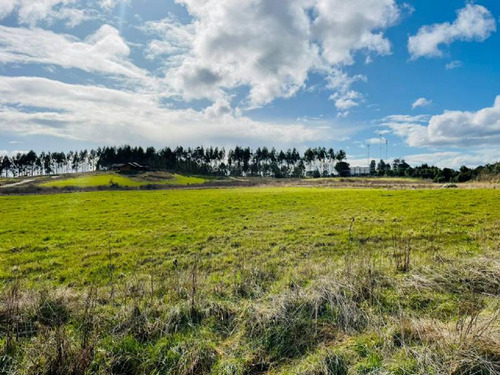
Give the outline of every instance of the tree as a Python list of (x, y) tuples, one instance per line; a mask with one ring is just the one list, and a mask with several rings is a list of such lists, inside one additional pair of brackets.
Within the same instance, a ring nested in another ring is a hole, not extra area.
[(78, 172), (79, 167), (80, 163), (80, 159), (79, 154), (78, 152), (74, 152), (72, 156), (72, 159), (68, 159), (68, 163), (69, 161), (71, 163), (71, 167), (73, 171)]
[(378, 175), (384, 175), (386, 171), (386, 163), (381, 159), (377, 165), (377, 171)]
[(414, 168), (410, 167), (405, 170), (405, 176), (408, 177), (413, 177), (415, 176), (415, 172)]
[(304, 177), (304, 176), (306, 169), (303, 161), (301, 159), (293, 169), (292, 173), (292, 177), (296, 178), (300, 178)]
[(315, 152), (310, 148), (309, 148), (305, 151), (304, 155), (304, 159), (305, 165), (306, 165), (308, 170), (310, 170), (312, 169), (312, 165), (315, 160)]
[(37, 154), (32, 150), (31, 150), (26, 154), (24, 156), (24, 162), (26, 169), (29, 169), (32, 177), (34, 175), (34, 171), (37, 158)]
[(46, 174), (51, 174), (53, 171), (53, 161), (52, 156), (49, 151), (48, 153), (44, 155), (42, 163), (43, 163), (43, 169)]
[(394, 159), (393, 164), (393, 174), (397, 176), (404, 176), (405, 174), (406, 168), (407, 170), (410, 166), (406, 163), (404, 159)]
[(446, 182), (451, 182), (454, 177), (456, 173), (453, 169), (448, 168), (444, 168), (439, 174), (443, 177), (445, 183)]
[(12, 164), (11, 160), (10, 159), (6, 154), (3, 158), (2, 163), (2, 168), (5, 172), (5, 177), (8, 177), (8, 172), (10, 171)]
[(12, 161), (13, 166), (13, 170), (15, 170), (15, 174), (16, 176), (20, 176), (24, 174), (26, 170), (26, 158), (25, 154), (19, 153), (17, 153), (14, 157)]
[(336, 162), (335, 169), (339, 175), (339, 176), (344, 177), (346, 177), (350, 175), (350, 167), (349, 163), (342, 161)]
[(44, 174), (43, 169), (43, 161), (45, 157), (45, 153), (43, 151), (37, 158), (35, 163), (38, 174)]
[(339, 162), (341, 162), (346, 159), (346, 155), (345, 151), (341, 150), (337, 153), (336, 157)]
[(376, 162), (375, 160), (371, 160), (369, 168), (370, 174), (371, 175), (377, 174), (376, 173)]
[(88, 162), (89, 160), (89, 168), (92, 172), (93, 171), (95, 170), (98, 156), (98, 152), (97, 154), (96, 150), (92, 149), (89, 153)]
[(458, 182), (465, 182), (471, 180), (473, 175), (472, 170), (466, 167), (467, 166), (464, 166), (460, 167), (458, 176), (456, 176), (457, 183)]
[(55, 163), (56, 169), (56, 173), (59, 173), (60, 169), (65, 165), (66, 161), (66, 156), (64, 152), (59, 152), (57, 153), (53, 153), (53, 156), (52, 154)]

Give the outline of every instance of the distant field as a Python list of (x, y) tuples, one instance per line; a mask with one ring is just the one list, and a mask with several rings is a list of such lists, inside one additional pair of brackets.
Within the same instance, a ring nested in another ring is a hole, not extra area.
[(127, 177), (120, 176), (116, 174), (101, 174), (97, 175), (82, 176), (75, 178), (64, 179), (43, 183), (40, 185), (46, 187), (68, 187), (66, 186), (85, 187), (109, 186), (114, 183), (123, 186), (131, 187), (132, 186), (139, 186), (142, 184)]
[(75, 178), (71, 178), (51, 181), (40, 184), (43, 187), (87, 187), (110, 186), (113, 184), (117, 184), (126, 187), (136, 187), (151, 184), (157, 184), (180, 185), (201, 184), (207, 181), (203, 178), (178, 175), (178, 174), (171, 175), (171, 178), (166, 179), (157, 179), (150, 181), (142, 179), (140, 174), (136, 176), (126, 176), (114, 173), (105, 173), (101, 174), (82, 175)]
[(374, 177), (366, 176), (361, 176), (357, 177), (333, 177), (335, 178), (327, 177), (319, 178), (313, 180), (331, 180), (336, 181), (334, 180), (353, 181), (357, 181), (361, 180), (365, 181), (386, 182), (403, 182), (422, 183), (426, 183), (426, 180), (416, 178), (400, 177), (384, 177), (372, 176)]
[(167, 179), (160, 181), (153, 182), (156, 183), (160, 184), (177, 185), (191, 185), (202, 184), (208, 181), (206, 178), (178, 175), (180, 174), (174, 174), (172, 179)]
[[(80, 374), (81, 368), (99, 374), (212, 374), (327, 375), (372, 374), (499, 374), (500, 362), (500, 190), (398, 190), (259, 187), (205, 190), (113, 191), (42, 195), (0, 196), (0, 366), (10, 370), (5, 373)], [(111, 175), (99, 175), (103, 184)]]

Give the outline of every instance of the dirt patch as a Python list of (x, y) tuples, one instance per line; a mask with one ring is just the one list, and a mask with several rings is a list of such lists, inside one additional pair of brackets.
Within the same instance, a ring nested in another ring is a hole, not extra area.
[(22, 185), (28, 184), (34, 181), (34, 179), (26, 179), (28, 180), (24, 180), (9, 184), (3, 185), (0, 186), (0, 188), (7, 188), (14, 187)]

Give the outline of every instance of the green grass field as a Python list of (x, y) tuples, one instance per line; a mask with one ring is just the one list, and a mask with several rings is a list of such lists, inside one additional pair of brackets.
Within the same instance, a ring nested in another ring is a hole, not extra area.
[(147, 181), (140, 178), (140, 175), (136, 176), (128, 176), (115, 173), (101, 173), (99, 174), (85, 175), (74, 178), (56, 180), (39, 184), (43, 187), (80, 187), (84, 188), (89, 187), (110, 186), (113, 184), (117, 184), (124, 187), (133, 187), (144, 186), (149, 184), (170, 185), (192, 185), (205, 183), (207, 180), (203, 178), (174, 174), (173, 178), (165, 179), (160, 179), (152, 181)]
[[(22, 309), (18, 319), (4, 319), (0, 325), (5, 348), (0, 365), (30, 373), (50, 373), (56, 368), (70, 374), (76, 363), (95, 374), (359, 374), (378, 373), (411, 374), (494, 374), (500, 367), (498, 312), (500, 291), (500, 191), (492, 189), (462, 190), (361, 190), (309, 188), (240, 188), (236, 189), (151, 191), (110, 191), (64, 194), (0, 197), (0, 270), (5, 316)], [(39, 328), (15, 340), (13, 321)], [(100, 175), (103, 182), (110, 176)]]
[[(345, 240), (352, 218), (357, 218), (352, 231), (376, 252), (390, 246), (393, 235), (400, 234), (416, 240), (415, 246), (430, 246), (424, 239), (437, 243), (446, 250), (448, 243), (473, 252), (477, 245), (475, 241), (461, 241), (480, 231), (498, 233), (500, 213), (491, 207), (500, 207), (500, 193), (495, 190), (451, 191), (384, 191), (374, 190), (272, 189), (245, 189), (180, 192), (102, 192), (47, 196), (1, 197), (0, 215), (3, 223), (0, 235), (0, 247), (4, 266), (1, 275), (7, 278), (9, 267), (17, 266), (24, 276), (38, 281), (40, 277), (73, 283), (101, 273), (108, 248), (115, 252), (116, 260), (128, 271), (142, 262), (148, 270), (153, 256), (155, 266), (169, 265), (174, 258), (178, 258), (182, 265), (191, 264), (197, 256), (209, 263), (212, 270), (233, 265), (243, 252), (256, 261), (275, 261), (274, 256), (296, 262), (307, 253), (312, 257), (326, 258), (340, 256), (347, 250)], [(98, 176), (105, 181), (109, 176)]]

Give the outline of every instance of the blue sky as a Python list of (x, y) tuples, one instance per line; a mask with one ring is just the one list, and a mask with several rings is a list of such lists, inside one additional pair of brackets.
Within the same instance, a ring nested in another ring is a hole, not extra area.
[(500, 16), (500, 3), (495, 0), (468, 2), (453, 0), (441, 1), (349, 0), (97, 0), (0, 0), (0, 153), (7, 154), (28, 150), (67, 150), (113, 144), (151, 145), (158, 147), (182, 145), (255, 146), (297, 147), (302, 150), (309, 146), (323, 146), (346, 149), (352, 165), (366, 165), (369, 144), (372, 158), (379, 158), (379, 140), (388, 140), (388, 158), (403, 157), (412, 164), (426, 162), (443, 166), (476, 165), (500, 160), (500, 78), (498, 21)]

